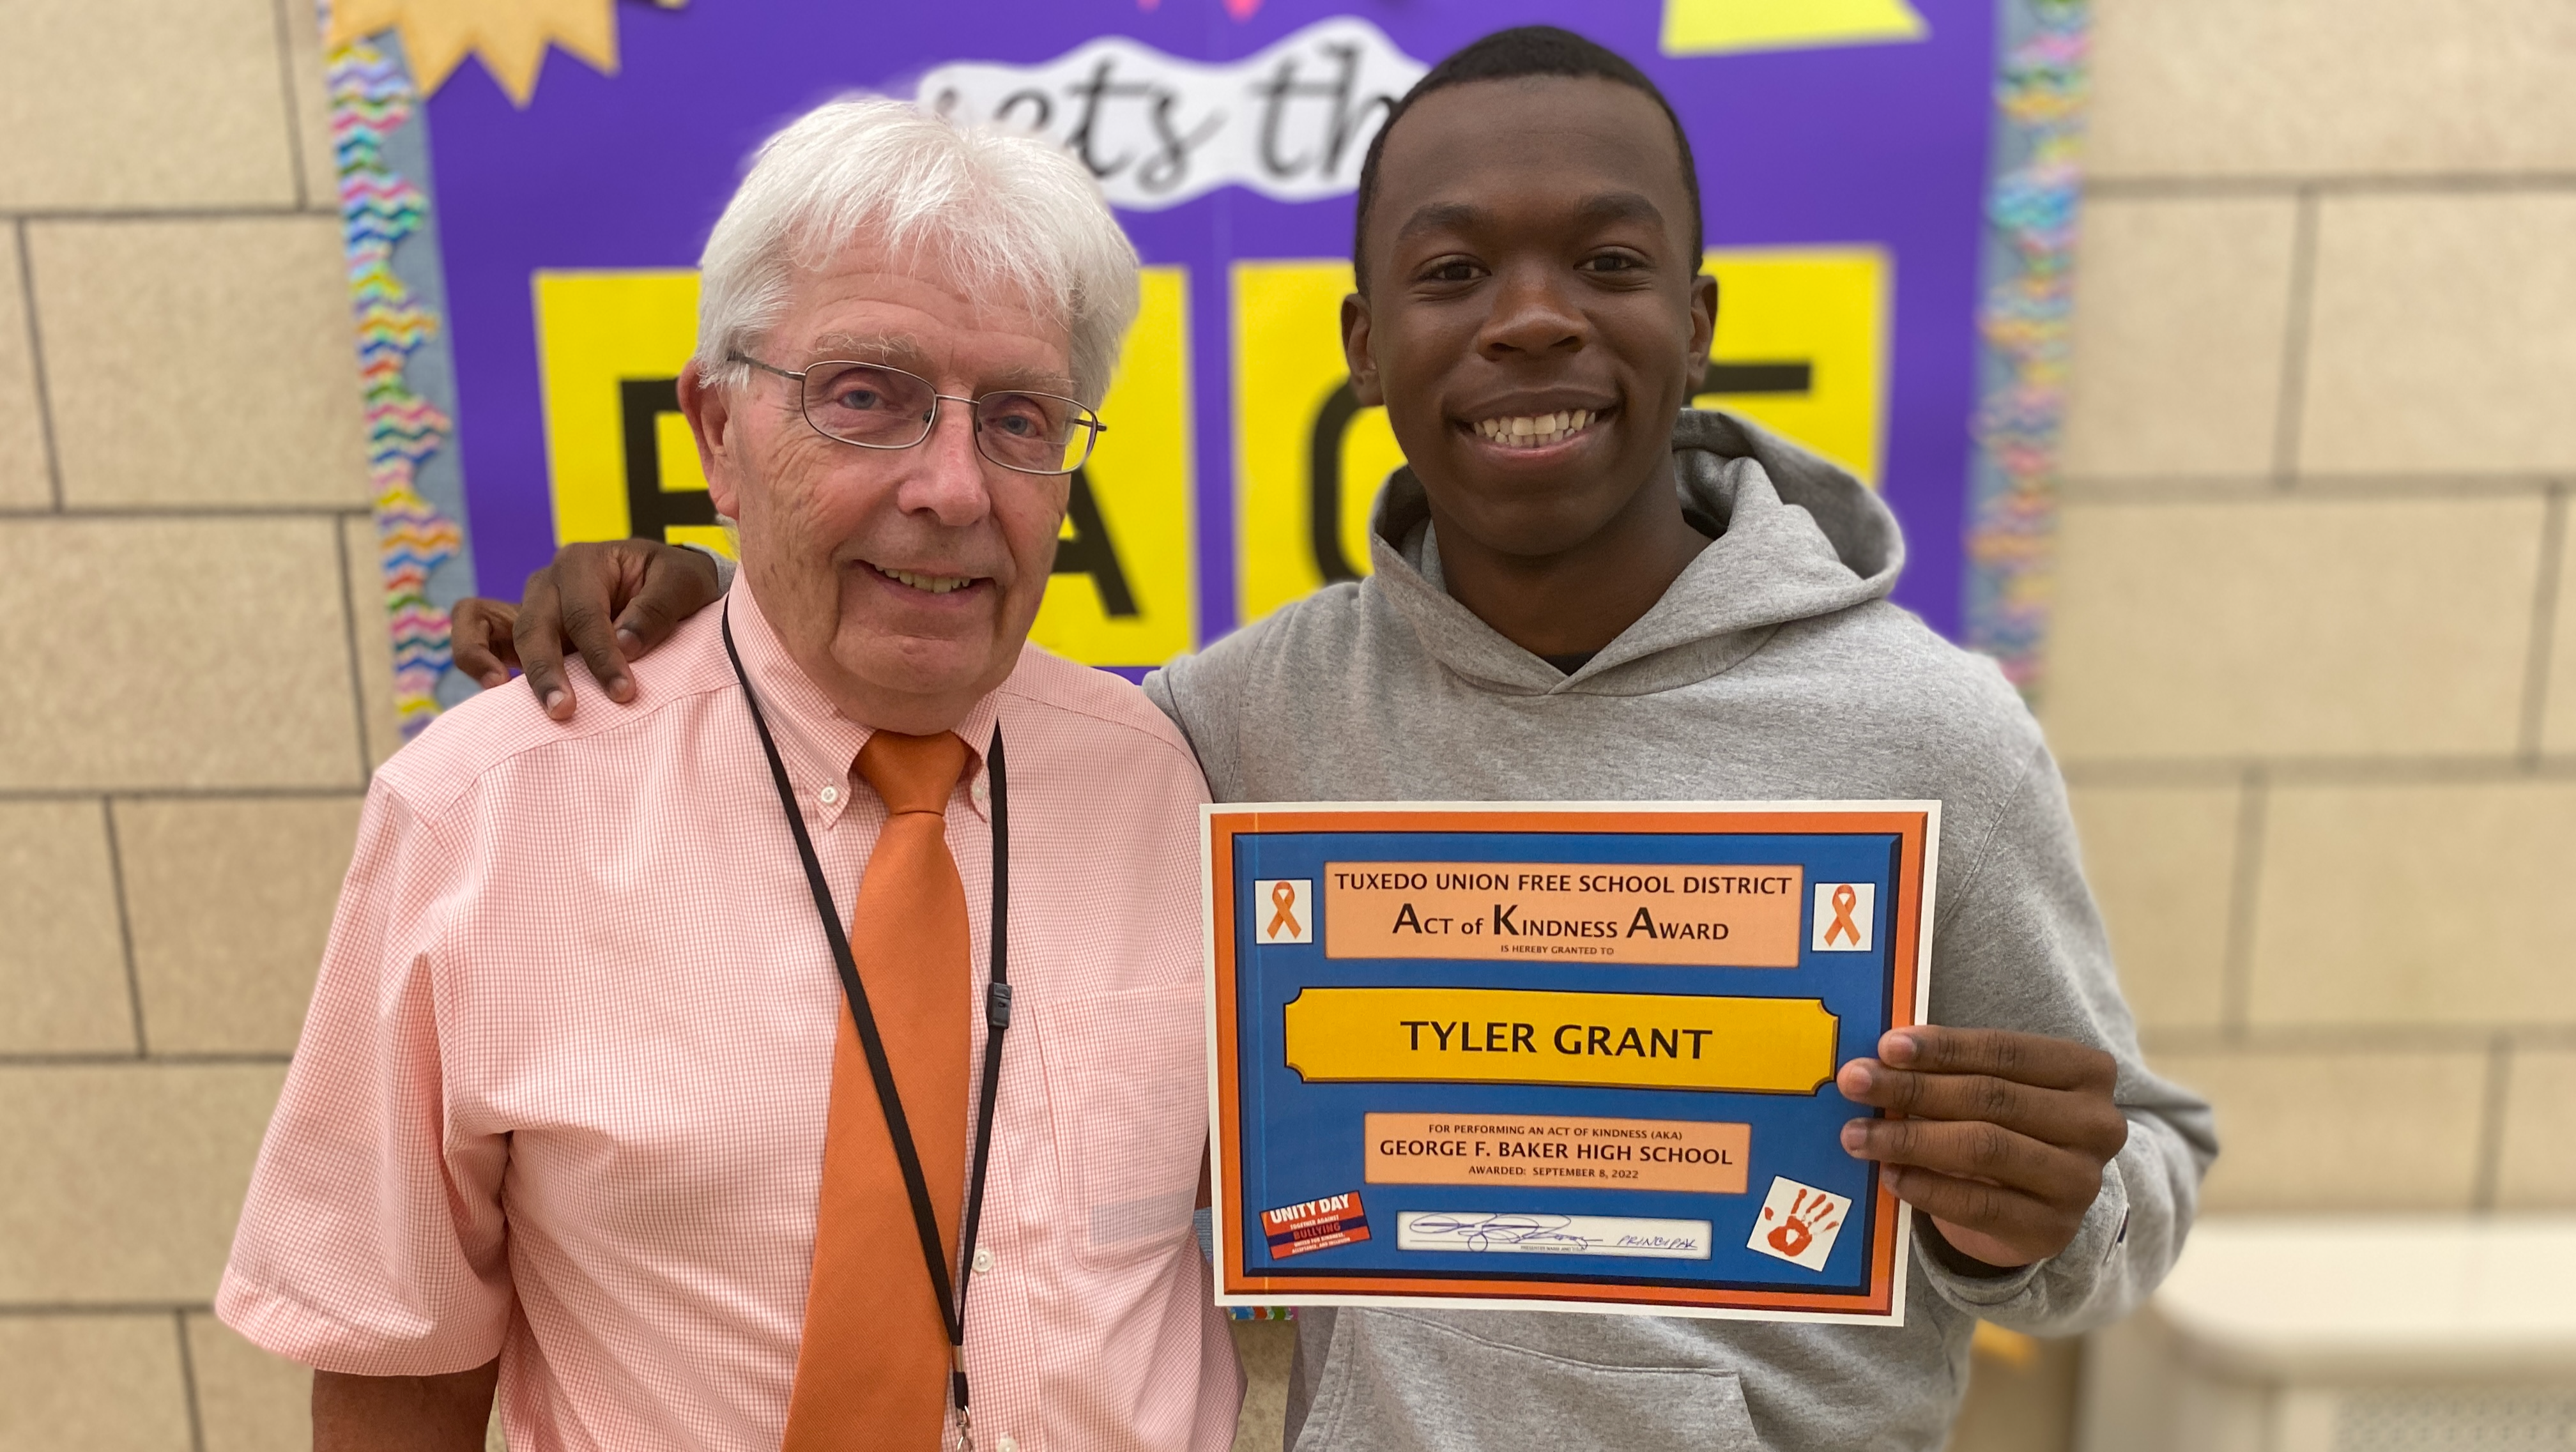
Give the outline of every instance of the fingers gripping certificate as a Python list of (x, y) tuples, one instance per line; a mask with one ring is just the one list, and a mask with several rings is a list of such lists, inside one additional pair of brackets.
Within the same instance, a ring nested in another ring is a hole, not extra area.
[(1841, 1097), (1833, 1076), (1889, 1029), (1918, 1023), (1926, 996), (1939, 803), (1306, 804), (1213, 806), (1204, 810), (1218, 1293), (1220, 1304), (1444, 1304), (1861, 1323), (1903, 1322), (1908, 1212), (1838, 1140), (1844, 1123), (1870, 1111)]

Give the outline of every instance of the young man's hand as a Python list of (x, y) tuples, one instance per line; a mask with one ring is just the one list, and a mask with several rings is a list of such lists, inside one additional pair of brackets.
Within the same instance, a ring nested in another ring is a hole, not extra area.
[(451, 614), (455, 666), (488, 688), (504, 683), (515, 666), (553, 719), (567, 720), (575, 710), (574, 694), (562, 668), (566, 644), (579, 651), (612, 701), (627, 702), (635, 693), (626, 665), (659, 645), (678, 623), (717, 598), (715, 562), (702, 553), (647, 539), (564, 545), (550, 564), (529, 577), (522, 602), (516, 607), (479, 597), (462, 600)]
[(1846, 1098), (1906, 1117), (1852, 1120), (1843, 1130), (1842, 1144), (1854, 1156), (1882, 1162), (1891, 1193), (1927, 1214), (1949, 1248), (1993, 1271), (2021, 1266), (2052, 1257), (2070, 1243), (2100, 1191), (2102, 1166), (2124, 1147), (2129, 1127), (2113, 1096), (2117, 1067), (2109, 1054), (2071, 1041), (2017, 1032), (1924, 1026), (1891, 1031), (1880, 1039), (1878, 1059), (1856, 1059), (1844, 1064), (1835, 1081)]

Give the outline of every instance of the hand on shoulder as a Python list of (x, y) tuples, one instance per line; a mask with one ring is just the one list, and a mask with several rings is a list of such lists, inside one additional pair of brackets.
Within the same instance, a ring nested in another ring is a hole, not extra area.
[(566, 647), (578, 652), (612, 701), (629, 704), (637, 692), (627, 666), (666, 640), (679, 623), (717, 599), (721, 592), (716, 562), (702, 552), (643, 539), (565, 544), (550, 564), (530, 576), (519, 605), (474, 596), (459, 602), (450, 616), (455, 666), (488, 689), (504, 684), (515, 668), (552, 719), (569, 720), (577, 707), (564, 667)]

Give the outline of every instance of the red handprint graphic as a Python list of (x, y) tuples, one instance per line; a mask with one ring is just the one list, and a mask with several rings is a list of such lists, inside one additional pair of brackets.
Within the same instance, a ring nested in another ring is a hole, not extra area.
[[(1814, 1192), (1812, 1203), (1809, 1192), (1800, 1191), (1780, 1224), (1764, 1238), (1779, 1254), (1793, 1259), (1806, 1251), (1818, 1231), (1831, 1231), (1841, 1223), (1839, 1218), (1823, 1222), (1823, 1216), (1834, 1212), (1833, 1198), (1820, 1191)], [(1773, 1218), (1773, 1210), (1767, 1207), (1762, 1212), (1765, 1219)]]

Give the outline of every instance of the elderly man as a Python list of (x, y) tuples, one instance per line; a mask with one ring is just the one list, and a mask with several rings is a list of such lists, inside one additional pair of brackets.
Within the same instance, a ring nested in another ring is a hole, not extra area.
[(698, 350), (679, 387), (719, 509), (740, 524), (743, 569), (725, 601), (679, 630), (648, 667), (646, 705), (561, 728), (522, 693), (492, 693), (447, 715), (378, 772), (305, 1032), (259, 1163), (217, 1309), (253, 1342), (312, 1366), (319, 1447), (479, 1447), (494, 1394), (514, 1445), (619, 1448), (1224, 1448), (1242, 1384), (1189, 1227), (1203, 1151), (1204, 1068), (1192, 867), (1203, 781), (1181, 736), (1133, 687), (1027, 647), (1068, 494), (1136, 296), (1135, 257), (1079, 163), (1034, 141), (967, 131), (886, 101), (820, 108), (770, 141), (708, 240)]

